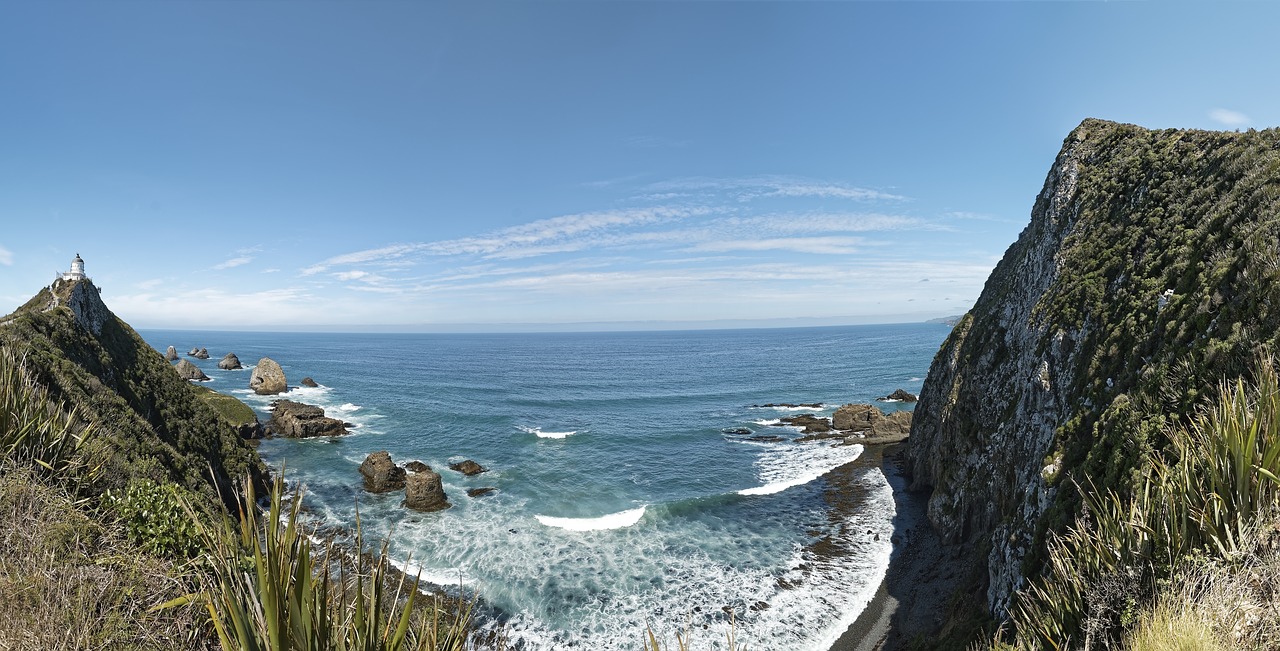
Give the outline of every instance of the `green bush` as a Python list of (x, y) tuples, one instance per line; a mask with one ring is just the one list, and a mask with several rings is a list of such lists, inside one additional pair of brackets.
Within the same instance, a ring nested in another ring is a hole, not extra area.
[(104, 504), (115, 513), (130, 539), (151, 553), (174, 558), (194, 558), (202, 551), (200, 529), (193, 516), (183, 506), (184, 500), (190, 502), (194, 495), (172, 483), (158, 484), (149, 480), (141, 480), (131, 484), (123, 491), (105, 493)]

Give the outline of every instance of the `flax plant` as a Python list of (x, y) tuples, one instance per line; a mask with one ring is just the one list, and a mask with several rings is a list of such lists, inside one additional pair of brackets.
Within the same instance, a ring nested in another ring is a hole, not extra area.
[[(455, 611), (436, 601), (425, 608), (416, 608), (419, 580), (391, 579), (386, 542), (376, 556), (355, 555), (355, 570), (349, 573), (335, 558), (331, 545), (320, 550), (300, 522), (301, 494), (285, 499), (282, 479), (277, 475), (266, 514), (258, 513), (251, 483), (246, 481), (238, 524), (225, 517), (219, 526), (204, 528), (204, 541), (208, 551), (209, 581), (203, 599), (224, 651), (395, 651), (411, 649), (438, 651), (461, 651), (468, 648), (470, 606), (464, 603)], [(387, 591), (390, 583), (395, 583), (394, 593)], [(339, 565), (336, 578), (332, 566)]]
[(1218, 400), (1197, 416), (1190, 426), (1172, 431), (1169, 455), (1156, 458), (1131, 498), (1123, 499), (1112, 491), (1099, 491), (1090, 484), (1078, 487), (1084, 498), (1083, 514), (1065, 534), (1049, 538), (1047, 567), (1042, 576), (1021, 592), (1009, 613), (1015, 648), (1067, 649), (1114, 645), (1139, 608), (1145, 607), (1156, 587), (1190, 554), (1202, 553), (1227, 562), (1242, 554), (1242, 543), (1258, 525), (1258, 517), (1280, 508), (1280, 377), (1270, 357), (1257, 361), (1252, 384), (1239, 380), (1221, 385)]
[(81, 453), (96, 431), (94, 426), (83, 421), (74, 408), (69, 410), (53, 400), (46, 389), (38, 384), (27, 368), (24, 359), (9, 347), (0, 347), (0, 458), (21, 464), (32, 464), (38, 472), (47, 476), (58, 476), (74, 483), (91, 475), (94, 469), (84, 462)]

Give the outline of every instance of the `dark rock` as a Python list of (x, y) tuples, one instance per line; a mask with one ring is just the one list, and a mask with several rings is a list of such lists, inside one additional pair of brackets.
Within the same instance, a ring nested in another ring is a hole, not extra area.
[(467, 476), (472, 476), (488, 471), (473, 460), (468, 459), (458, 463), (453, 463), (449, 465), (450, 469), (460, 472)]
[(229, 352), (223, 359), (218, 362), (218, 368), (225, 370), (234, 370), (243, 368), (241, 362), (235, 354)]
[(411, 472), (420, 472), (431, 471), (431, 467), (421, 461), (415, 460), (416, 461), (411, 461), (405, 464), (406, 469)]
[(287, 382), (283, 371), (279, 364), (270, 358), (262, 357), (253, 370), (250, 378), (249, 387), (258, 395), (272, 395), (281, 393), (287, 390)]
[(209, 355), (206, 348), (193, 348), (187, 355), (198, 359), (208, 359)]
[(433, 471), (429, 470), (410, 474), (406, 477), (405, 498), (401, 505), (411, 509), (428, 512), (446, 509), (451, 506), (443, 489), (441, 478), (439, 474)]
[(473, 498), (491, 494), (497, 491), (497, 489), (493, 487), (483, 487), (477, 488), (468, 489), (467, 492), (468, 496)]
[(317, 388), (319, 385), (310, 377), (304, 377), (300, 382), (300, 386), (311, 388)]
[(769, 404), (757, 405), (751, 405), (752, 408), (784, 408), (797, 409), (801, 408), (820, 409), (824, 406), (820, 403), (803, 403), (799, 404), (791, 403), (767, 403)]
[(194, 357), (198, 355), (200, 349), (198, 347), (191, 349), (186, 355), (190, 356)]
[(406, 474), (404, 469), (395, 465), (387, 451), (378, 451), (368, 455), (359, 469), (364, 478), (364, 486), (366, 490), (376, 493), (381, 493), (404, 488), (406, 484)]
[(186, 380), (207, 381), (209, 380), (208, 376), (196, 366), (186, 359), (181, 359), (175, 367), (179, 376)]
[(787, 417), (780, 419), (781, 424), (789, 425), (803, 428), (801, 433), (816, 433), (827, 432), (832, 429), (830, 421), (826, 418), (817, 416), (813, 414), (802, 414), (797, 416)]
[(242, 439), (251, 440), (262, 439), (265, 435), (266, 431), (261, 423), (256, 420), (251, 423), (243, 423), (236, 426), (237, 433)]
[(771, 435), (756, 435), (749, 438), (750, 441), (761, 442), (781, 442), (787, 440), (782, 437)]
[(883, 414), (875, 405), (863, 404), (848, 404), (840, 406), (833, 415), (832, 422), (834, 429), (845, 431), (865, 431), (884, 418)]
[(917, 396), (899, 388), (887, 396), (876, 399), (882, 401), (918, 402)]
[(725, 428), (721, 430), (721, 432), (727, 434), (744, 436), (748, 436), (754, 433), (751, 429), (745, 428)]
[(273, 434), (294, 438), (307, 438), (323, 436), (343, 435), (349, 433), (341, 420), (325, 417), (323, 408), (287, 400), (274, 401), (272, 415), (268, 425)]
[(174, 346), (168, 346), (164, 355), (166, 360), (171, 362), (180, 358)]

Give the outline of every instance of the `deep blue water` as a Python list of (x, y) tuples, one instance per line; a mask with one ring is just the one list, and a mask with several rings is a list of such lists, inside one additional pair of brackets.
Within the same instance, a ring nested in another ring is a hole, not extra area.
[[(735, 612), (738, 639), (754, 649), (826, 649), (870, 598), (887, 567), (892, 495), (881, 473), (870, 469), (855, 479), (867, 496), (865, 509), (851, 517), (830, 518), (821, 475), (856, 458), (862, 447), (825, 443), (753, 442), (721, 430), (740, 427), (794, 439), (794, 430), (768, 425), (780, 416), (811, 411), (828, 414), (844, 402), (869, 402), (900, 387), (918, 393), (929, 363), (949, 329), (932, 323), (907, 325), (684, 332), (537, 334), (346, 334), (143, 331), (142, 336), (157, 349), (207, 347), (212, 359), (198, 363), (213, 380), (208, 386), (240, 397), (267, 418), (270, 399), (248, 391), (249, 371), (220, 371), (215, 364), (229, 350), (250, 367), (263, 355), (280, 362), (292, 387), (309, 375), (322, 387), (291, 389), (289, 398), (317, 405), (357, 426), (351, 436), (326, 440), (268, 439), (259, 449), (266, 460), (307, 486), (308, 504), (332, 524), (353, 525), (357, 503), (367, 536), (390, 535), (394, 552), (432, 581), (477, 592), (502, 619), (515, 644), (531, 649), (628, 649), (638, 647), (646, 625), (669, 637), (690, 623), (712, 646), (728, 627), (725, 607)], [(433, 515), (401, 509), (400, 496), (364, 494), (357, 468), (368, 452), (387, 449), (399, 464), (418, 458), (442, 474), (453, 508)], [(824, 535), (838, 536), (858, 552), (838, 559), (814, 558), (807, 545)], [(471, 458), (491, 470), (470, 479), (447, 469), (448, 462)], [(751, 405), (782, 402), (823, 403), (824, 409), (790, 411)], [(466, 488), (497, 487), (495, 494), (470, 499)], [(887, 411), (904, 405), (879, 403)]]

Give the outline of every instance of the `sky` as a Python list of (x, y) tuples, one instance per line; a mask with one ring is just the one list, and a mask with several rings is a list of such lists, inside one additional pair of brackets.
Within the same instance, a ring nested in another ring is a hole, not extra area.
[(0, 2), (0, 314), (20, 306), (80, 254), (110, 308), (137, 328), (448, 331), (764, 326), (907, 322), (963, 313), (976, 301), (986, 277), (1024, 226), (1063, 138), (1087, 116), (1158, 128), (1249, 129), (1280, 125), (1274, 34), (1280, 9), (1270, 3), (932, 2), (146, 2)]

